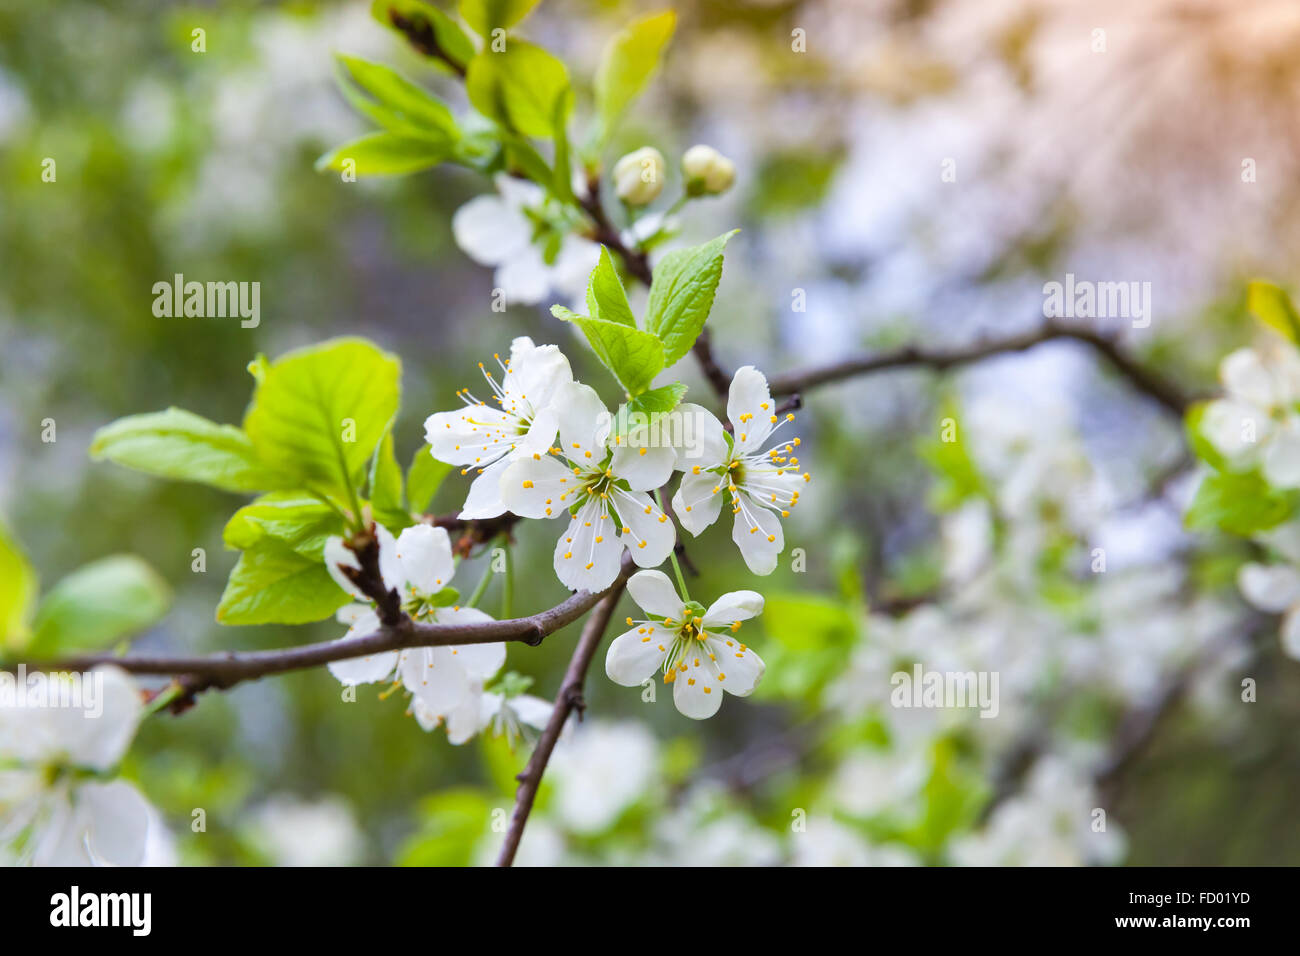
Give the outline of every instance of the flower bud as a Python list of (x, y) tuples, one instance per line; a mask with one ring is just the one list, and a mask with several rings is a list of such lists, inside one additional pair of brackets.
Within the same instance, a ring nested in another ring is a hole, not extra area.
[(682, 155), (681, 165), (688, 195), (694, 196), (705, 195), (717, 195), (727, 191), (735, 180), (735, 164), (712, 147), (700, 144), (691, 147)]
[(618, 160), (613, 169), (613, 176), (616, 194), (620, 200), (630, 205), (641, 206), (652, 202), (661, 193), (664, 183), (665, 159), (657, 149), (647, 146), (629, 153)]

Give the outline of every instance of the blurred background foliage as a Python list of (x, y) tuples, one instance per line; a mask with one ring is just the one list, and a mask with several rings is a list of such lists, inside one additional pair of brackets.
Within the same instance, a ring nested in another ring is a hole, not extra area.
[[(1243, 280), (1262, 272), (1284, 282), (1294, 276), (1299, 25), (1274, 3), (1102, 3), (709, 0), (676, 4), (681, 16), (666, 68), (615, 139), (609, 158), (650, 141), (673, 160), (692, 142), (709, 142), (738, 161), (738, 188), (682, 217), (692, 242), (738, 225), (710, 326), (726, 367), (752, 363), (772, 374), (903, 340), (943, 345), (1030, 327), (1041, 318), (1041, 283), (1064, 275), (1154, 281), (1156, 322), (1129, 338), (1133, 350), (1193, 393), (1211, 388), (1217, 358), (1253, 334), (1243, 314)], [(219, 421), (238, 422), (250, 391), (246, 362), (336, 334), (364, 334), (404, 359), (398, 460), (410, 461), (428, 413), (452, 407), (480, 361), (521, 333), (565, 346), (580, 377), (615, 398), (594, 358), (542, 309), (491, 310), (492, 276), (456, 249), (448, 223), (457, 206), (490, 186), (462, 169), (351, 184), (311, 169), (318, 155), (364, 129), (333, 86), (336, 50), (389, 62), (461, 105), (462, 91), (369, 18), (369, 3), (0, 2), (0, 507), (46, 582), (111, 552), (138, 553), (174, 587), (174, 611), (136, 647), (191, 652), (279, 646), (337, 637), (340, 626), (218, 628), (212, 614), (234, 556), (221, 550), (221, 528), (240, 499), (87, 461), (90, 433), (118, 416), (177, 405)], [(914, 371), (834, 386), (809, 396), (801, 431), (817, 489), (787, 532), (788, 551), (774, 576), (754, 584), (721, 527), (690, 544), (697, 596), (754, 586), (769, 597), (758, 646), (769, 667), (758, 694), (701, 726), (591, 673), (589, 715), (641, 722), (654, 734), (653, 779), (597, 832), (563, 824), (577, 784), (547, 783), (525, 845), (540, 860), (774, 862), (786, 858), (791, 809), (818, 805), (844, 756), (891, 741), (886, 724), (833, 709), (826, 692), (873, 634), (864, 609), (927, 594), (942, 583), (941, 514), (982, 489), (975, 466), (932, 440), (946, 411), (989, 396), (1032, 417), (1045, 394), (1069, 410), (1033, 427), (1064, 421), (1119, 501), (1133, 499), (1180, 455), (1181, 430), (1075, 346), (1061, 343), (992, 363), (948, 382)], [(328, 674), (310, 671), (207, 695), (183, 717), (150, 719), (127, 766), (170, 823), (185, 863), (293, 862), (270, 830), (324, 843), (326, 862), (479, 863), (494, 843), (483, 822), (509, 809), (522, 756), (491, 740), (453, 748), (366, 687), (346, 706)], [(1276, 863), (1300, 860), (1293, 796), (1300, 784), (1300, 680), (1270, 638), (1250, 672), (1263, 688), (1245, 734), (1178, 707), (1104, 805), (1125, 830), (1131, 863)], [(848, 821), (870, 843), (938, 862), (950, 837), (975, 823), (995, 784), (986, 758), (962, 729), (908, 744), (925, 769), (907, 815), (871, 814)], [(603, 42), (619, 25), (656, 4), (546, 0), (523, 31), (566, 59), (582, 95)], [(261, 282), (261, 325), (244, 330), (235, 319), (156, 319), (151, 287), (173, 276)], [(551, 532), (525, 526), (518, 542), (515, 609), (549, 607), (564, 593), (550, 571)], [(570, 626), (537, 649), (511, 648), (508, 666), (535, 677), (534, 693), (553, 694), (577, 630)], [(1142, 553), (1159, 566), (1188, 543), (1168, 514)], [(696, 822), (684, 847), (656, 834), (682, 816)], [(431, 510), (454, 511), (465, 488), (451, 479)], [(710, 396), (693, 366), (682, 365), (694, 401)], [(1110, 49), (1090, 53), (1091, 29), (1106, 26)], [(941, 183), (940, 163), (955, 157), (959, 184)], [(1242, 157), (1258, 160), (1259, 181), (1241, 182)], [(806, 31), (807, 53), (791, 54), (792, 29)], [(207, 550), (207, 572), (191, 571), (193, 548)], [(1221, 695), (1235, 696), (1240, 667), (1221, 681)], [(57, 182), (41, 182), (44, 158), (57, 160)], [(791, 548), (805, 549), (807, 571), (791, 570)], [(190, 831), (194, 808), (206, 810), (206, 833)], [(40, 441), (45, 418), (57, 422), (57, 442)], [(206, 52), (191, 51), (193, 28), (206, 30)], [(791, 311), (793, 289), (806, 292), (807, 312)], [(1146, 519), (1112, 509), (1122, 526)]]

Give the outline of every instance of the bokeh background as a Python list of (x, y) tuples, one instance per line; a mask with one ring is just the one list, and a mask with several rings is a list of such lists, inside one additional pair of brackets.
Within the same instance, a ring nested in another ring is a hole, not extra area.
[[(942, 377), (920, 370), (885, 373), (808, 393), (800, 430), (815, 483), (788, 527), (786, 560), (772, 577), (756, 583), (737, 558), (725, 524), (691, 543), (697, 596), (756, 586), (769, 600), (754, 644), (769, 664), (760, 692), (699, 725), (606, 680), (598, 661), (588, 682), (588, 719), (563, 748), (523, 844), (521, 863), (1300, 863), (1293, 797), (1300, 786), (1300, 666), (1279, 653), (1273, 623), (1250, 618), (1231, 587), (1239, 546), (1184, 532), (1179, 511), (1192, 484), (1180, 422), (1117, 378), (1082, 345), (1054, 343)], [(725, 367), (754, 364), (772, 374), (909, 341), (936, 348), (1027, 329), (1042, 321), (1042, 283), (1065, 277), (1153, 283), (1152, 326), (1124, 331), (1126, 346), (1191, 394), (1213, 389), (1217, 359), (1253, 336), (1242, 294), (1249, 277), (1295, 278), (1300, 194), (1300, 7), (1288, 0), (736, 0), (684, 3), (665, 69), (623, 127), (608, 158), (650, 142), (674, 162), (688, 145), (707, 141), (737, 162), (737, 187), (682, 214), (682, 238), (698, 242), (738, 225), (710, 326)], [(335, 51), (389, 62), (460, 106), (462, 91), (369, 18), (369, 3), (0, 2), (0, 508), (47, 582), (102, 554), (138, 552), (172, 584), (174, 610), (136, 646), (190, 652), (278, 646), (336, 637), (340, 626), (218, 628), (212, 614), (235, 554), (221, 551), (221, 527), (241, 499), (88, 461), (90, 434), (117, 416), (178, 405), (219, 421), (238, 421), (251, 390), (246, 362), (338, 334), (368, 335), (405, 362), (398, 456), (410, 460), (429, 412), (450, 408), (480, 361), (521, 333), (564, 346), (580, 378), (617, 397), (587, 349), (543, 309), (491, 310), (492, 275), (456, 249), (449, 222), (457, 206), (492, 186), (463, 169), (349, 184), (311, 168), (319, 154), (366, 129), (334, 88)], [(365, 688), (353, 704), (323, 670), (249, 684), (144, 726), (126, 768), (166, 818), (181, 863), (472, 863), (491, 858), (524, 755), (487, 740), (456, 748)], [(888, 673), (912, 660), (1002, 673), (1000, 717), (890, 711)], [(582, 95), (604, 41), (626, 21), (663, 4), (546, 0), (521, 31), (565, 58)], [(188, 278), (261, 282), (262, 324), (153, 316), (151, 286), (179, 272)], [(550, 568), (553, 528), (522, 526), (515, 609), (549, 607), (564, 595)], [(511, 648), (509, 665), (552, 695), (577, 632), (569, 627), (537, 649)], [(961, 461), (934, 446), (944, 416), (963, 423)], [(432, 510), (455, 511), (465, 486), (450, 480)], [(692, 365), (681, 363), (694, 401), (710, 395)], [(1108, 553), (1105, 575), (1089, 573), (1094, 547)], [(1258, 702), (1241, 703), (1242, 678), (1257, 680)], [(43, 158), (57, 159), (57, 182), (41, 182)], [(193, 28), (206, 30), (206, 53), (190, 52)], [(196, 547), (208, 551), (207, 573), (190, 570)], [(40, 441), (45, 418), (57, 421), (57, 442)], [(206, 810), (206, 832), (191, 832), (193, 809)], [(791, 548), (806, 552), (806, 571), (791, 570)], [(1106, 810), (1107, 831), (1092, 830), (1093, 808)]]

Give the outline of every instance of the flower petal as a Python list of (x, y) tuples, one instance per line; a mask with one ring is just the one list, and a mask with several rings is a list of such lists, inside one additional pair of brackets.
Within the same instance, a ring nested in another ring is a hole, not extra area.
[(646, 624), (625, 632), (611, 642), (606, 659), (606, 673), (610, 680), (622, 686), (639, 686), (654, 676), (663, 665), (667, 650), (672, 639), (670, 629), (652, 624)]
[(676, 464), (676, 451), (670, 447), (635, 447), (622, 444), (614, 450), (610, 468), (616, 477), (626, 480), (633, 491), (647, 491), (659, 488), (669, 480)]
[(704, 469), (725, 463), (729, 456), (723, 425), (714, 414), (698, 404), (683, 403), (664, 417), (667, 441), (677, 450), (676, 468), (686, 471), (697, 465)]
[(678, 668), (673, 683), (673, 696), (676, 707), (683, 715), (697, 720), (706, 719), (716, 714), (721, 704), (723, 692), (720, 682), (716, 678), (716, 672), (710, 670), (703, 658), (688, 658)]
[(580, 466), (595, 468), (603, 459), (607, 450), (606, 445), (611, 427), (611, 417), (596, 392), (588, 386), (575, 382), (562, 384), (557, 390), (555, 405), (559, 420), (559, 431), (563, 453)]
[(1300, 488), (1300, 420), (1291, 418), (1275, 432), (1264, 453), (1262, 466), (1264, 475), (1269, 484), (1277, 488)]
[(668, 618), (680, 623), (683, 616), (684, 603), (671, 581), (665, 573), (655, 570), (641, 570), (629, 577), (627, 588), (629, 593), (638, 606), (652, 617), (661, 619)]
[(74, 812), (79, 824), (83, 828), (86, 849), (95, 865), (136, 866), (143, 862), (150, 823), (150, 806), (134, 786), (120, 779), (106, 783), (86, 782), (74, 790), (74, 799), (77, 805)]
[(395, 545), (395, 551), (404, 585), (403, 591), (413, 588), (416, 593), (423, 595), (432, 595), (449, 585), (455, 570), (449, 535), (446, 529), (418, 523), (403, 530)]
[(764, 604), (764, 597), (751, 589), (722, 594), (705, 612), (702, 623), (706, 629), (715, 626), (728, 627), (734, 622), (751, 619), (762, 612)]
[(561, 517), (572, 503), (577, 483), (573, 472), (551, 456), (538, 453), (532, 456), (516, 460), (503, 472), (500, 483), (501, 497), (508, 510), (517, 515), (527, 518)]
[(751, 572), (760, 575), (770, 574), (776, 567), (778, 557), (784, 546), (783, 531), (779, 518), (773, 513), (749, 500), (742, 493), (737, 500), (742, 502), (735, 514), (732, 536)]
[(774, 413), (774, 406), (765, 376), (752, 366), (744, 366), (735, 373), (729, 390), (727, 415), (733, 426), (735, 449), (739, 455), (758, 450), (771, 432), (773, 427), (771, 419)]
[(1300, 610), (1293, 609), (1283, 618), (1280, 634), (1282, 646), (1285, 653), (1293, 659), (1300, 660)]
[(363, 593), (339, 570), (338, 564), (359, 570), (360, 566), (355, 554), (344, 543), (340, 536), (331, 536), (326, 540), (323, 553), (327, 571), (335, 582), (348, 594), (363, 601), (368, 600), (367, 596)]
[(676, 529), (666, 515), (647, 494), (636, 492), (629, 492), (613, 488), (617, 509), (623, 523), (619, 530), (620, 539), (626, 546), (637, 566), (649, 568), (656, 567), (669, 557), (676, 541)]
[(466, 520), (497, 517), (508, 510), (501, 493), (501, 481), (511, 462), (509, 458), (503, 457), (485, 468), (481, 469), (471, 485), (459, 517)]
[(618, 575), (624, 544), (615, 533), (616, 527), (601, 500), (593, 498), (583, 505), (559, 539), (554, 553), (553, 562), (557, 576), (564, 585), (572, 590), (599, 591), (610, 585)]
[(497, 196), (483, 195), (473, 199), (458, 208), (452, 219), (452, 231), (457, 245), (472, 259), (482, 265), (498, 265), (515, 255), (527, 242), (532, 230), (526, 217)]
[(425, 435), (433, 457), (437, 460), (458, 466), (487, 465), (512, 449), (517, 440), (519, 423), (515, 416), (480, 402), (455, 411), (434, 413), (425, 420)]
[[(439, 650), (448, 650), (464, 669), (472, 680), (481, 683), (485, 682), (495, 675), (506, 662), (506, 645), (502, 642), (491, 642), (449, 646)], [(457, 608), (439, 608), (435, 616), (435, 624), (460, 625), (494, 620), (491, 616), (476, 608), (461, 607)]]
[(728, 692), (741, 697), (751, 694), (765, 673), (765, 664), (753, 650), (734, 638), (712, 636), (705, 641), (716, 659), (719, 684)]
[(1273, 377), (1260, 354), (1249, 348), (1240, 348), (1222, 358), (1219, 369), (1220, 377), (1229, 395), (1244, 402), (1266, 408), (1274, 404), (1276, 398)]
[(1271, 613), (1279, 613), (1300, 602), (1300, 574), (1294, 568), (1283, 565), (1266, 565), (1250, 562), (1239, 567), (1237, 579), (1239, 588), (1247, 601), (1256, 608)]
[(698, 535), (717, 520), (722, 506), (723, 496), (719, 475), (702, 470), (699, 474), (684, 473), (672, 501), (673, 511), (679, 523), (694, 535)]

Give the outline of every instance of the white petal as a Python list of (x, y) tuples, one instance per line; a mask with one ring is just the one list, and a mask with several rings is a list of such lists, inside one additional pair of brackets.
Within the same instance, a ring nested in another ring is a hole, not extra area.
[(705, 628), (716, 626), (730, 626), (733, 622), (751, 619), (761, 613), (764, 605), (764, 598), (755, 591), (748, 590), (725, 593), (715, 601), (704, 614), (702, 623)]
[(486, 465), (508, 452), (517, 440), (519, 423), (516, 417), (481, 403), (467, 406), (459, 410), (432, 414), (425, 422), (425, 436), (434, 458), (445, 463), (461, 466)]
[(498, 173), (494, 178), (494, 184), (504, 204), (510, 209), (515, 211), (537, 207), (545, 201), (545, 191), (536, 184), (505, 173)]
[(751, 366), (744, 366), (736, 371), (729, 390), (727, 413), (733, 427), (733, 435), (737, 452), (742, 454), (756, 450), (761, 446), (771, 432), (773, 425), (771, 418), (774, 412), (774, 407), (765, 376)]
[(694, 535), (698, 535), (717, 520), (723, 501), (723, 495), (719, 476), (702, 470), (700, 474), (684, 473), (672, 501), (674, 513), (679, 523)]
[(136, 866), (143, 860), (150, 823), (150, 809), (148, 803), (135, 787), (121, 780), (115, 780), (108, 783), (85, 783), (74, 790), (75, 813), (84, 829), (86, 846), (91, 858), (97, 865)]
[(683, 668), (679, 666), (673, 684), (673, 696), (676, 707), (682, 714), (693, 719), (706, 719), (714, 715), (720, 707), (723, 691), (721, 684), (703, 658), (687, 658)]
[(1251, 562), (1242, 565), (1238, 572), (1238, 585), (1245, 599), (1258, 609), (1271, 613), (1280, 613), (1300, 601), (1300, 574), (1293, 568), (1283, 565), (1267, 565)]
[(472, 681), (461, 662), (446, 647), (415, 648), (401, 653), (398, 669), (403, 686), (421, 701), (432, 715), (444, 719), (452, 710), (460, 705), (472, 690)]
[(445, 725), (448, 741), (454, 745), (460, 745), (465, 743), (482, 730), (486, 723), (484, 719), (483, 696), (476, 687), (462, 702), (448, 713), (445, 718)]
[(457, 210), (452, 219), (452, 230), (456, 243), (470, 258), (483, 265), (497, 265), (513, 256), (527, 243), (531, 228), (526, 217), (495, 196), (485, 195), (472, 199)]
[(1201, 422), (1201, 433), (1219, 452), (1230, 457), (1242, 456), (1247, 453), (1257, 453), (1260, 445), (1268, 440), (1273, 427), (1265, 412), (1256, 406), (1238, 401), (1225, 399), (1210, 402), (1206, 407)]
[(375, 535), (379, 545), (379, 568), (382, 580), (387, 587), (401, 592), (405, 584), (402, 568), (397, 555), (396, 541), (386, 527), (376, 522), (374, 527)]
[(611, 429), (611, 419), (607, 409), (593, 389), (580, 383), (570, 382), (557, 388), (555, 406), (559, 419), (559, 430), (563, 452), (570, 459), (582, 467), (595, 467), (602, 461), (607, 451), (606, 444)]
[[(106, 771), (118, 763), (130, 745), (143, 714), (143, 706), (138, 686), (133, 677), (117, 667), (102, 665), (70, 679), (81, 681), (82, 694), (80, 707), (41, 708), (39, 715), (22, 714), (29, 722), (44, 717), (53, 738), (47, 742), (61, 750), (72, 764)], [(20, 735), (28, 728), (19, 725)]]
[(515, 712), (521, 722), (538, 730), (544, 730), (547, 726), (554, 708), (553, 702), (542, 699), (532, 695), (523, 694), (510, 699), (508, 704)]
[(626, 480), (633, 491), (647, 491), (657, 489), (668, 481), (676, 463), (676, 451), (669, 447), (632, 447), (622, 444), (614, 450), (610, 467), (616, 477)]
[(655, 570), (641, 570), (629, 577), (627, 588), (632, 598), (643, 611), (655, 618), (668, 618), (680, 623), (683, 617), (683, 601), (676, 591), (673, 584), (665, 573)]
[(623, 524), (619, 529), (620, 537), (637, 565), (646, 568), (656, 567), (668, 558), (676, 542), (676, 531), (674, 525), (648, 495), (636, 492), (628, 492), (615, 488), (616, 505)]
[(667, 649), (671, 646), (672, 636), (670, 629), (650, 624), (639, 626), (622, 634), (611, 642), (606, 659), (606, 673), (610, 680), (622, 686), (638, 686), (654, 676), (663, 665)]
[(450, 584), (455, 569), (449, 535), (446, 529), (418, 523), (403, 530), (395, 545), (395, 551), (404, 585), (403, 591), (413, 588), (416, 593), (423, 595), (433, 595)]
[(716, 659), (719, 684), (728, 692), (741, 697), (751, 694), (764, 674), (765, 664), (755, 652), (733, 637), (722, 637), (712, 636), (706, 642)]
[(360, 565), (355, 555), (344, 543), (342, 538), (338, 536), (331, 536), (326, 541), (323, 554), (327, 570), (331, 577), (345, 592), (354, 597), (363, 600), (369, 600), (338, 568), (338, 564), (359, 570)]
[[(398, 651), (382, 651), (368, 655), (330, 662), (327, 666), (331, 674), (344, 685), (353, 686), (359, 684), (381, 682), (392, 676), (398, 661)], [(351, 636), (369, 633), (379, 627), (379, 621), (372, 611), (367, 617), (360, 618), (346, 636), (339, 640), (346, 640)]]
[(710, 411), (697, 404), (683, 403), (665, 416), (667, 439), (677, 451), (676, 467), (682, 470), (688, 470), (697, 465), (704, 469), (726, 463), (728, 452), (723, 425)]
[(538, 411), (546, 407), (553, 401), (560, 386), (573, 380), (570, 364), (567, 358), (555, 344), (535, 346), (527, 336), (517, 338), (512, 342), (511, 359), (502, 385), (509, 400), (516, 400), (524, 410)]
[(1248, 403), (1266, 408), (1274, 404), (1276, 398), (1273, 379), (1260, 355), (1250, 348), (1241, 348), (1225, 356), (1220, 365), (1220, 376), (1230, 396)]
[(501, 493), (502, 479), (511, 462), (509, 458), (503, 457), (480, 471), (471, 485), (459, 517), (465, 520), (497, 517), (508, 510)]
[(554, 287), (570, 299), (577, 299), (583, 295), (590, 275), (599, 262), (600, 246), (584, 239), (570, 235), (565, 237), (552, 268), (552, 279)]
[[(484, 683), (495, 675), (506, 662), (506, 645), (501, 642), (454, 645), (440, 650), (448, 650), (474, 682)], [(434, 618), (437, 624), (460, 625), (494, 620), (489, 615), (479, 609), (462, 607), (458, 608), (439, 608)]]
[(1264, 453), (1262, 470), (1265, 477), (1272, 487), (1289, 489), (1300, 487), (1300, 421), (1293, 418), (1275, 432)]
[(1284, 652), (1293, 659), (1300, 660), (1300, 610), (1292, 610), (1283, 618), (1280, 636)]
[(508, 510), (517, 515), (527, 518), (559, 517), (566, 514), (568, 508), (573, 502), (577, 482), (572, 471), (551, 456), (538, 453), (532, 457), (522, 458), (512, 462), (502, 475), (500, 486), (502, 499)]
[(540, 250), (530, 245), (519, 250), (508, 260), (498, 266), (495, 275), (495, 282), (501, 289), (508, 304), (535, 305), (547, 296), (552, 286), (551, 270), (546, 264)]
[(784, 545), (783, 532), (780, 521), (773, 513), (749, 500), (745, 500), (741, 511), (735, 514), (732, 536), (751, 572), (760, 575), (770, 574), (776, 567), (778, 557)]
[(610, 518), (599, 499), (590, 499), (579, 511), (557, 543), (553, 560), (557, 576), (564, 585), (572, 590), (600, 591), (609, 586), (618, 575), (624, 545), (616, 534), (615, 522)]

